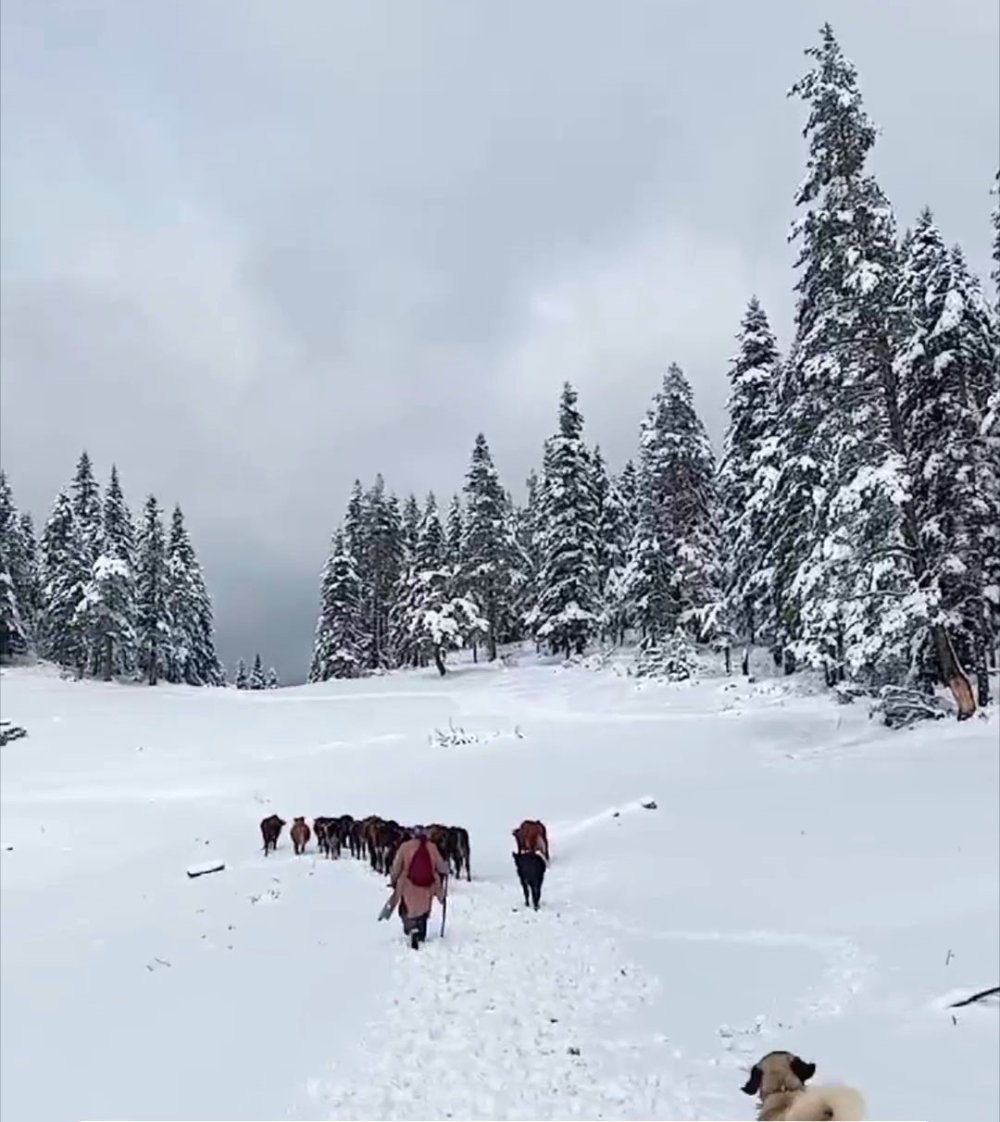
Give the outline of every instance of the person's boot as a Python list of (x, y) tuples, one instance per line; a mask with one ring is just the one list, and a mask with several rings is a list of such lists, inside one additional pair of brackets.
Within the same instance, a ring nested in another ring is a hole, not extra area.
[(418, 919), (418, 926), (419, 942), (425, 942), (427, 937), (427, 928), (429, 916), (426, 914)]
[(420, 932), (418, 927), (414, 927), (410, 934), (410, 944), (412, 949), (418, 949), (421, 942)]

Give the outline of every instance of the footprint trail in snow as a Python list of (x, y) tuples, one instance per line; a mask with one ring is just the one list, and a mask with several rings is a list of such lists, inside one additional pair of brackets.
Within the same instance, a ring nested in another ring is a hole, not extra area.
[[(524, 909), (511, 886), (478, 883), (452, 891), (445, 940), (434, 938), (416, 953), (400, 942), (384, 1016), (364, 1030), (355, 1056), (332, 1069), (310, 1093), (325, 1118), (536, 1119), (559, 1117), (638, 1119), (691, 1116), (691, 1105), (684, 1090), (630, 1066), (626, 1053), (648, 1047), (648, 1042), (634, 1045), (614, 1037), (617, 1018), (645, 1000), (656, 984), (624, 961), (613, 940), (596, 931), (586, 918), (549, 901), (538, 914)], [(546, 880), (546, 895), (559, 884), (555, 869)], [(439, 931), (437, 909), (430, 930)]]

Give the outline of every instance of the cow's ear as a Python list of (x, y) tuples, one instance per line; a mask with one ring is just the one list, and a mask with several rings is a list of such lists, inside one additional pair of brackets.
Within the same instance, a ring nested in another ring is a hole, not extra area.
[(816, 1064), (804, 1061), (799, 1056), (793, 1056), (790, 1061), (790, 1067), (797, 1078), (804, 1083), (805, 1083), (815, 1075), (816, 1069)]
[(760, 1067), (755, 1064), (751, 1069), (748, 1080), (741, 1089), (744, 1094), (753, 1095), (758, 1092), (760, 1086), (762, 1075)]

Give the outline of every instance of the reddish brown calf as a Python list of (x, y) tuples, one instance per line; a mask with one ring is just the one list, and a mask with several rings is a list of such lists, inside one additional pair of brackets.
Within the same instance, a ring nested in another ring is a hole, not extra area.
[(293, 824), (290, 830), (292, 840), (295, 854), (300, 855), (304, 853), (311, 836), (311, 832), (303, 816), (299, 816), (294, 818)]

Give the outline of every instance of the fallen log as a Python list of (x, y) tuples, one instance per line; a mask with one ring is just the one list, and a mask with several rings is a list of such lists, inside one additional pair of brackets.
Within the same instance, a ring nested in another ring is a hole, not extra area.
[(0, 721), (0, 747), (8, 743), (27, 736), (27, 732), (24, 728), (14, 725), (13, 726), (9, 720), (5, 721)]
[(224, 862), (218, 861), (208, 862), (188, 867), (186, 871), (189, 878), (194, 878), (224, 870), (226, 866)]
[(1000, 986), (993, 987), (980, 991), (968, 997), (949, 1005), (948, 1008), (958, 1008), (966, 1006), (991, 996), (1000, 995)]

